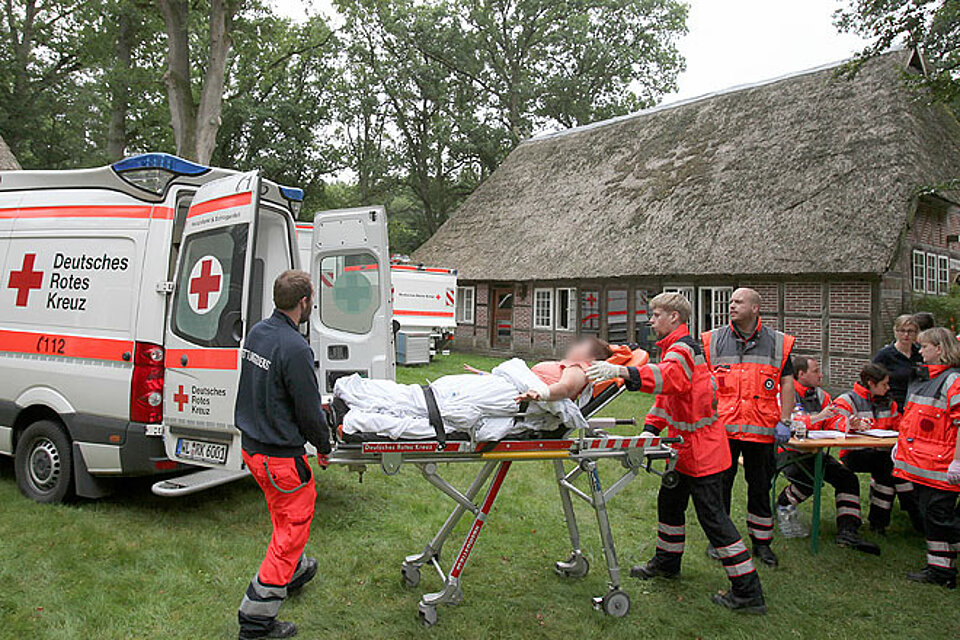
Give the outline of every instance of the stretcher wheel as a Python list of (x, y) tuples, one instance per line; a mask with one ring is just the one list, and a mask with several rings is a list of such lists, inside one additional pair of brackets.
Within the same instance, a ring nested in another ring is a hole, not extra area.
[(679, 474), (675, 470), (671, 470), (664, 473), (661, 480), (662, 486), (668, 489), (672, 489), (677, 487), (679, 483), (680, 479)]
[(582, 578), (587, 576), (590, 568), (588, 559), (582, 555), (572, 554), (568, 560), (555, 563), (555, 572), (560, 576), (564, 578)]
[(412, 588), (416, 587), (420, 583), (421, 575), (419, 567), (404, 564), (401, 568), (403, 582), (405, 586)]
[(630, 598), (626, 593), (620, 590), (612, 590), (603, 597), (601, 602), (603, 611), (608, 615), (619, 618), (626, 616), (630, 608)]
[(426, 605), (421, 602), (418, 605), (418, 613), (421, 624), (425, 627), (431, 627), (437, 624), (438, 618), (437, 608), (434, 606)]

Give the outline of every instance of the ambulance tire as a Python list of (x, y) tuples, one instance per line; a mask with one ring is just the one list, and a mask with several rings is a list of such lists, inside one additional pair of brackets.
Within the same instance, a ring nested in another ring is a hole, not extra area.
[(41, 503), (58, 503), (67, 500), (73, 496), (74, 486), (72, 452), (71, 442), (61, 425), (51, 420), (40, 420), (27, 427), (18, 439), (15, 456), (15, 471), (18, 487), (24, 496)]

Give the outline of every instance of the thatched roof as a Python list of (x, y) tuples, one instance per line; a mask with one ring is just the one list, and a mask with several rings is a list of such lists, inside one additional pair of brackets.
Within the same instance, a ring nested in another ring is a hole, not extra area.
[(662, 275), (880, 273), (888, 268), (919, 188), (960, 177), (960, 124), (944, 106), (929, 104), (906, 87), (902, 75), (910, 54), (900, 50), (867, 63), (853, 79), (837, 76), (835, 67), (817, 69), (755, 86), (740, 88), (530, 140), (520, 145), (414, 256), (418, 261), (458, 268), (463, 279), (516, 280)]
[(1, 136), (0, 139), (0, 170), (18, 170), (21, 168), (17, 160)]

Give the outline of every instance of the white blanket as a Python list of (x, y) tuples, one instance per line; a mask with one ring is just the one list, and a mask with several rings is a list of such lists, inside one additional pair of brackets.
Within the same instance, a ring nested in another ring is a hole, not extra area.
[[(456, 431), (471, 433), (477, 441), (500, 440), (525, 430), (548, 431), (558, 428), (562, 424), (574, 429), (586, 426), (586, 421), (573, 401), (531, 402), (522, 421), (513, 420), (519, 408), (514, 398), (532, 388), (542, 388), (543, 383), (522, 360), (514, 358), (499, 365), (488, 375), (465, 374), (445, 376), (431, 383), (447, 434)], [(422, 389), (416, 385), (403, 385), (390, 381), (368, 379), (354, 375), (336, 380), (334, 395), (342, 399), (350, 408), (343, 422), (344, 433), (370, 433), (393, 439), (423, 439), (433, 437), (435, 432), (429, 421)]]

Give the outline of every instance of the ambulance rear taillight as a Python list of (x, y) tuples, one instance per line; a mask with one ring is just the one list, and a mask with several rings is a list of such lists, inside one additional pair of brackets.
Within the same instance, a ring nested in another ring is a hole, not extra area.
[(161, 346), (149, 343), (137, 342), (135, 346), (133, 375), (131, 385), (130, 421), (144, 423), (162, 423), (163, 388), (164, 382), (164, 351)]

